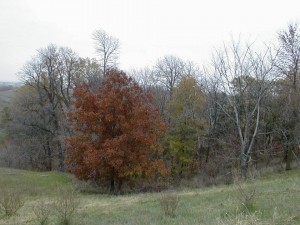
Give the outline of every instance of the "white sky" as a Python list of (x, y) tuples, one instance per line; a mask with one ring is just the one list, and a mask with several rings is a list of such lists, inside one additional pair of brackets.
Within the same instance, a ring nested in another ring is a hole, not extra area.
[(120, 69), (140, 68), (153, 65), (158, 58), (171, 54), (178, 56), (183, 59), (189, 59), (200, 65), (204, 61), (209, 59), (214, 48), (222, 45), (223, 42), (240, 35), (246, 39), (269, 42), (276, 39), (278, 31), (286, 28), (288, 23), (299, 21), (300, 17), (300, 0), (294, 0), (250, 0), (183, 0), (58, 0), (0, 0), (0, 81), (18, 81), (16, 74), (25, 63), (35, 54), (37, 49), (44, 47), (51, 43), (61, 46), (67, 46), (71, 48), (83, 57), (96, 57), (91, 36), (96, 29), (103, 29), (111, 35), (119, 39), (121, 43)]

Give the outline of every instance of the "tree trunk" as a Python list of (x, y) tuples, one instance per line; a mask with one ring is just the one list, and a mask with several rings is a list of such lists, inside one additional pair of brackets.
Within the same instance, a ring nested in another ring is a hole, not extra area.
[(50, 145), (50, 141), (48, 140), (46, 141), (47, 157), (47, 163), (46, 168), (47, 166), (46, 170), (51, 171), (52, 169), (52, 153)]
[(64, 172), (64, 151), (62, 146), (61, 145), (60, 141), (58, 139), (58, 151), (59, 163), (58, 167), (59, 165), (59, 171)]
[(286, 168), (284, 169), (288, 170), (291, 170), (292, 154), (292, 149), (289, 149), (288, 147), (286, 154)]
[(288, 145), (286, 149), (285, 156), (286, 167), (284, 168), (287, 170), (291, 170), (292, 156), (292, 152), (294, 151), (295, 145), (296, 139), (295, 141), (295, 136), (292, 134), (291, 134), (288, 140)]
[(115, 182), (114, 178), (111, 178), (110, 185), (110, 193), (114, 193), (115, 191)]
[(121, 178), (118, 182), (118, 191), (120, 194), (121, 190), (123, 184), (123, 180)]
[(245, 177), (246, 177), (248, 170), (249, 161), (249, 157), (243, 154), (241, 158), (241, 167), (240, 165), (242, 175)]
[[(296, 101), (293, 96), (293, 103), (292, 108), (293, 106), (292, 119), (289, 127), (290, 131), (289, 130), (290, 134), (288, 137), (288, 144), (286, 153), (285, 158), (286, 156), (286, 170), (290, 170), (291, 169), (292, 157), (292, 153), (298, 145), (297, 142), (296, 135), (297, 137), (297, 126), (299, 122), (298, 121), (297, 107), (295, 101)], [(296, 89), (295, 90), (296, 92)]]

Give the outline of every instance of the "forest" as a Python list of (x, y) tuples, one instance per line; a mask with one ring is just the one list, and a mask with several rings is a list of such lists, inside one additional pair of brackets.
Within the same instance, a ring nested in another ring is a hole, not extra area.
[(172, 55), (166, 55), (158, 59), (152, 66), (124, 71), (118, 67), (118, 59), (121, 53), (120, 41), (103, 30), (96, 30), (92, 35), (98, 58), (82, 58), (70, 48), (57, 46), (52, 44), (38, 49), (36, 54), (21, 68), (18, 75), (23, 84), (14, 91), (7, 106), (2, 108), (1, 117), (1, 133), (0, 158), (0, 166), (39, 171), (65, 171), (74, 174), (80, 179), (88, 181), (108, 192), (161, 190), (169, 187), (188, 182), (196, 178), (208, 185), (231, 182), (233, 170), (238, 170), (246, 176), (249, 170), (280, 166), (288, 170), (299, 166), (300, 108), (299, 94), (300, 82), (300, 34), (298, 24), (291, 24), (274, 36), (279, 42), (269, 44), (236, 40), (224, 44), (213, 52), (206, 66)]

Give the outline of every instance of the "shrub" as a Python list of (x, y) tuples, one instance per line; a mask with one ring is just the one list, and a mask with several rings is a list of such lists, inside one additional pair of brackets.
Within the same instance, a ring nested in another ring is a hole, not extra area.
[(164, 215), (174, 217), (175, 215), (176, 210), (179, 202), (179, 199), (177, 195), (176, 194), (168, 193), (164, 193), (161, 195), (160, 202), (161, 210), (163, 211)]
[(285, 214), (279, 212), (277, 208), (275, 207), (272, 218), (272, 225), (283, 225), (281, 224), (287, 225), (294, 224), (294, 219), (297, 218), (297, 217), (285, 215)]
[(36, 205), (33, 207), (33, 211), (36, 217), (37, 222), (41, 225), (47, 225), (49, 220), (49, 216), (51, 213), (51, 206), (50, 204), (46, 204), (43, 200), (39, 200)]
[(247, 173), (246, 177), (244, 177), (242, 173), (239, 171), (234, 171), (233, 173), (235, 189), (236, 189), (237, 197), (241, 206), (243, 211), (250, 212), (254, 211), (254, 206), (256, 195), (256, 188), (253, 181), (254, 181), (254, 173), (250, 172)]
[(72, 224), (74, 214), (78, 208), (80, 202), (77, 194), (74, 189), (70, 188), (59, 188), (57, 191), (57, 197), (54, 202), (53, 205), (55, 211), (61, 225), (68, 225)]
[(218, 225), (263, 225), (263, 224), (259, 218), (257, 214), (257, 213), (250, 214), (246, 213), (247, 214), (241, 213), (243, 214), (238, 214), (234, 217), (230, 218), (231, 217), (226, 217), (218, 220)]
[(72, 176), (72, 185), (76, 191), (80, 193), (93, 194), (98, 194), (104, 192), (104, 191), (95, 181), (91, 180), (86, 181), (84, 180), (80, 180), (78, 179), (74, 176)]
[(6, 188), (1, 188), (0, 191), (0, 209), (4, 212), (7, 217), (10, 217), (16, 214), (19, 209), (24, 205), (24, 200), (19, 191)]

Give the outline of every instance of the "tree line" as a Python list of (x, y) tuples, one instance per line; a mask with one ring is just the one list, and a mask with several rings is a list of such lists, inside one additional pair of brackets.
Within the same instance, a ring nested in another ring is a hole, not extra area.
[(209, 177), (223, 176), (234, 168), (238, 168), (245, 172), (251, 167), (259, 168), (282, 164), (288, 171), (295, 163), (299, 165), (299, 79), (300, 35), (297, 24), (290, 24), (287, 29), (278, 33), (279, 44), (257, 47), (255, 43), (244, 43), (240, 40), (229, 42), (214, 52), (209, 64), (200, 68), (196, 63), (171, 55), (158, 59), (155, 66), (123, 72), (118, 67), (118, 60), (120, 45), (119, 40), (100, 30), (94, 32), (93, 37), (98, 58), (83, 58), (69, 48), (52, 45), (39, 49), (34, 57), (18, 73), (24, 85), (17, 90), (9, 108), (3, 109), (1, 123), (8, 135), (6, 142), (1, 147), (1, 163), (6, 166), (44, 170), (70, 171), (82, 179), (95, 181), (98, 185), (107, 186), (110, 190), (121, 189), (123, 183), (139, 180), (149, 180), (156, 181), (165, 176), (177, 180), (188, 178), (202, 174)]

